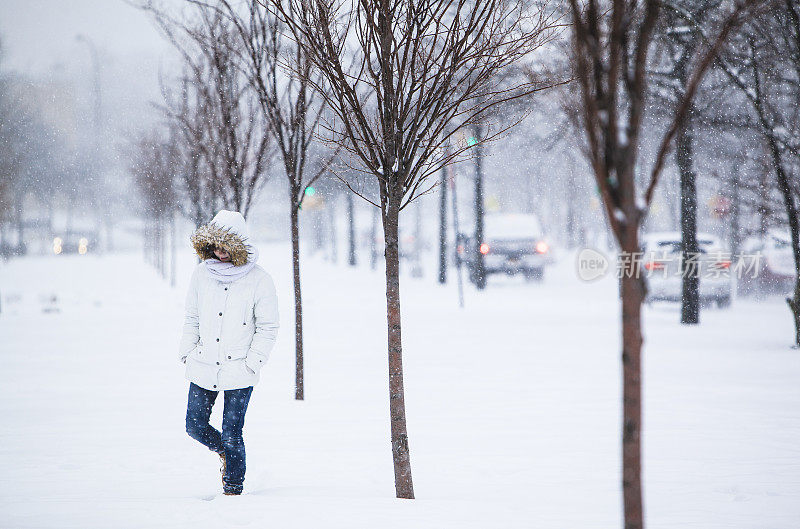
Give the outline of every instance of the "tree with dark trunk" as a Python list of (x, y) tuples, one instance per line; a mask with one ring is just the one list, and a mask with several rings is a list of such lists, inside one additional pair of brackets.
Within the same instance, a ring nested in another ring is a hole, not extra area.
[(586, 1), (570, 0), (573, 25), (573, 61), (580, 88), (582, 123), (586, 136), (588, 155), (611, 229), (621, 251), (619, 263), (621, 308), (623, 387), (622, 457), (622, 480), (625, 529), (640, 529), (644, 527), (641, 475), (641, 361), (642, 343), (641, 306), (646, 294), (644, 279), (640, 272), (639, 228), (647, 212), (667, 154), (681, 124), (685, 121), (695, 94), (704, 74), (732, 29), (740, 22), (746, 3), (739, 4), (721, 26), (716, 38), (694, 61), (685, 92), (678, 102), (671, 124), (661, 140), (646, 191), (642, 194), (637, 187), (636, 171), (648, 83), (648, 56), (657, 24), (662, 15), (660, 1), (646, 0), (640, 5), (636, 0)]
[[(655, 99), (662, 102), (668, 114), (684, 95), (689, 81), (691, 63), (701, 38), (696, 31), (683, 31), (687, 24), (674, 12), (686, 9), (702, 24), (707, 24), (708, 12), (720, 4), (720, 0), (704, 0), (700, 2), (673, 0), (664, 3), (666, 9), (660, 27), (655, 28), (657, 32), (656, 65), (648, 70), (653, 82)], [(694, 168), (694, 151), (693, 118), (695, 114), (694, 105), (690, 105), (686, 119), (679, 125), (676, 136), (675, 160), (679, 175), (680, 202), (681, 268), (682, 294), (681, 299), (681, 324), (699, 324), (700, 301), (699, 290), (699, 267), (693, 265), (700, 256), (697, 240), (697, 208), (696, 175)]]
[(483, 154), (484, 146), (480, 139), (483, 135), (483, 129), (480, 123), (476, 123), (473, 130), (475, 146), (474, 164), (475, 176), (474, 203), (475, 225), (475, 230), (474, 239), (476, 242), (473, 246), (474, 255), (473, 280), (477, 288), (482, 291), (486, 286), (486, 279), (484, 255), (481, 250), (482, 244), (484, 240), (484, 193)]
[(348, 232), (348, 266), (357, 266), (356, 251), (356, 236), (355, 215), (353, 193), (346, 193), (347, 212)]
[[(730, 50), (718, 58), (717, 64), (750, 104), (755, 115), (754, 126), (767, 148), (770, 168), (773, 173), (783, 202), (790, 233), (795, 270), (794, 294), (786, 300), (792, 315), (795, 332), (794, 346), (800, 347), (800, 221), (797, 200), (798, 165), (800, 161), (800, 145), (797, 140), (800, 128), (797, 117), (797, 102), (800, 97), (800, 7), (795, 0), (772, 0), (766, 4), (761, 16), (752, 19)], [(745, 64), (745, 68), (734, 68), (733, 63)]]
[[(350, 179), (344, 180), (349, 189), (380, 209), (385, 245), (389, 383), (389, 406), (396, 495), (400, 498), (414, 498), (406, 421), (402, 355), (399, 262), (399, 214), (409, 203), (438, 185), (429, 178), (472, 146), (455, 144), (450, 151), (443, 150), (458, 131), (475, 125), (493, 107), (543, 88), (543, 84), (523, 83), (515, 87), (499, 86), (496, 74), (553, 38), (560, 27), (548, 10), (528, 12), (526, 2), (511, 0), (423, 0), (415, 3), (391, 0), (359, 1), (348, 4), (331, 3), (326, 0), (272, 0), (267, 3), (291, 29), (298, 44), (304, 49), (329, 91), (323, 96), (332, 115), (322, 126), (328, 138), (345, 152), (344, 162), (354, 171), (372, 177), (378, 184), (379, 198), (369, 197)], [(493, 134), (486, 134), (479, 141), (490, 139)]]
[[(698, 48), (704, 41), (703, 29), (708, 27), (727, 7), (724, 0), (666, 0), (662, 2), (664, 14), (657, 30), (657, 43), (654, 64), (648, 71), (653, 81), (652, 96), (663, 108), (665, 115), (669, 116), (676, 102), (682, 98), (690, 81), (691, 62)], [(726, 124), (721, 109), (704, 105), (701, 110), (694, 102), (689, 109), (686, 120), (680, 124), (676, 133), (675, 164), (679, 173), (682, 290), (681, 301), (681, 324), (699, 324), (700, 304), (700, 268), (696, 265), (701, 255), (697, 239), (697, 177), (695, 169), (696, 133), (703, 126), (718, 127)]]
[(286, 32), (285, 24), (257, 0), (247, 0), (243, 8), (227, 0), (220, 0), (218, 7), (196, 0), (187, 0), (206, 11), (215, 10), (222, 13), (235, 27), (242, 49), (239, 63), (257, 96), (263, 118), (268, 124), (282, 158), (284, 172), (287, 179), (288, 202), (292, 248), (292, 259), (295, 311), (295, 348), (296, 356), (295, 399), (304, 400), (304, 381), (302, 299), (300, 265), (299, 213), (308, 189), (325, 174), (336, 155), (336, 151), (309, 162), (314, 134), (325, 109), (325, 99), (318, 92), (325, 89), (320, 82), (314, 82), (317, 75), (304, 49), (294, 44)]
[(686, 123), (680, 126), (676, 134), (676, 160), (680, 177), (681, 258), (682, 295), (681, 300), (681, 324), (699, 324), (700, 300), (699, 290), (700, 272), (699, 267), (690, 265), (699, 259), (700, 253), (697, 238), (697, 203), (696, 174), (693, 167), (693, 140), (691, 120), (687, 119)]
[(439, 215), (440, 213), (439, 226), (439, 250), (438, 261), (439, 269), (438, 280), (440, 284), (445, 284), (447, 280), (447, 189), (447, 185), (448, 187), (446, 168), (441, 168)]

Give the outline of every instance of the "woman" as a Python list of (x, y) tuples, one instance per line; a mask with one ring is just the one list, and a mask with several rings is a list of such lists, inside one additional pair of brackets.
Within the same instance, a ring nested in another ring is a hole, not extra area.
[[(186, 378), (190, 381), (186, 421), (187, 434), (220, 455), (224, 495), (237, 495), (242, 493), (245, 471), (245, 449), (242, 434), (245, 415), (253, 387), (258, 382), (260, 369), (264, 366), (275, 343), (279, 324), (276, 292), (271, 276), (256, 264), (258, 257), (257, 249), (248, 243), (248, 230), (244, 217), (238, 212), (221, 210), (209, 224), (201, 227), (191, 236), (191, 242), (202, 262), (195, 268), (187, 294), (185, 321), (179, 357), (186, 365)], [(208, 424), (212, 409), (219, 391), (224, 391), (224, 407), (221, 433)]]

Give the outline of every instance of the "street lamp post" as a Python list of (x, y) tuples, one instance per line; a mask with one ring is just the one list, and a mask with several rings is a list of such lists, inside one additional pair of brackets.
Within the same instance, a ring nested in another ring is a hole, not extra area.
[(474, 278), (476, 287), (481, 290), (485, 288), (486, 284), (484, 257), (481, 248), (484, 242), (484, 207), (483, 174), (483, 156), (482, 127), (480, 123), (474, 124), (475, 172), (475, 243), (474, 247), (475, 257)]
[(95, 141), (97, 141), (101, 132), (102, 124), (102, 99), (100, 75), (100, 67), (99, 54), (95, 45), (89, 38), (82, 34), (76, 35), (76, 41), (86, 44), (90, 52), (93, 69), (94, 110), (94, 127)]
[[(101, 137), (103, 133), (102, 99), (101, 80), (101, 68), (98, 50), (93, 41), (83, 34), (77, 34), (75, 38), (77, 42), (85, 43), (89, 50), (91, 58), (93, 71), (93, 137), (92, 142), (94, 154), (93, 167), (96, 172), (101, 151), (100, 147)], [(106, 250), (113, 250), (112, 230), (109, 206), (109, 197), (104, 197), (101, 201), (104, 214), (103, 218), (106, 232), (105, 243)], [(110, 186), (104, 186), (103, 192), (108, 190)]]

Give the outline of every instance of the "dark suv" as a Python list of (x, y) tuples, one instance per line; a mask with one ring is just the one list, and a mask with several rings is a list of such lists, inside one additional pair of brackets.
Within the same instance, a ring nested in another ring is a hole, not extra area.
[(461, 234), (457, 246), (457, 259), (466, 265), (470, 272), (470, 279), (475, 283), (477, 268), (477, 253), (481, 252), (484, 262), (484, 272), (486, 276), (500, 273), (508, 275), (523, 274), (527, 280), (542, 281), (545, 267), (550, 261), (550, 248), (544, 237), (538, 219), (532, 214), (502, 214), (498, 213), (485, 216), (483, 241), (479, 244), (474, 238)]

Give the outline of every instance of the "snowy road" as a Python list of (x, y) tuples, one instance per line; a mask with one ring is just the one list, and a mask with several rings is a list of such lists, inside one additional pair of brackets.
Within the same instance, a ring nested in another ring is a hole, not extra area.
[[(243, 497), (221, 497), (216, 457), (185, 436), (184, 423), (187, 385), (175, 356), (181, 326), (183, 293), (193, 264), (190, 254), (182, 254), (178, 289), (171, 289), (137, 255), (33, 257), (0, 264), (0, 384), (5, 398), (0, 401), (0, 528), (272, 527), (277, 528), (611, 528), (620, 526), (619, 445), (620, 376), (617, 304), (613, 279), (587, 285), (576, 280), (571, 261), (564, 259), (540, 285), (513, 279), (493, 279), (484, 294), (467, 289), (467, 309), (458, 310), (454, 283), (443, 289), (428, 279), (403, 278), (403, 331), (410, 444), (417, 501), (395, 500), (389, 442), (383, 274), (306, 259), (303, 269), (307, 374), (305, 403), (293, 401), (292, 301), (287, 246), (263, 246), (261, 262), (275, 277), (281, 304), (282, 326), (277, 347), (252, 398), (245, 428), (248, 470)], [(645, 491), (648, 528), (791, 529), (800, 525), (800, 352), (788, 348), (793, 333), (785, 306), (777, 299), (761, 303), (737, 301), (731, 310), (705, 310), (699, 328), (680, 327), (676, 306), (656, 305), (645, 312)]]

